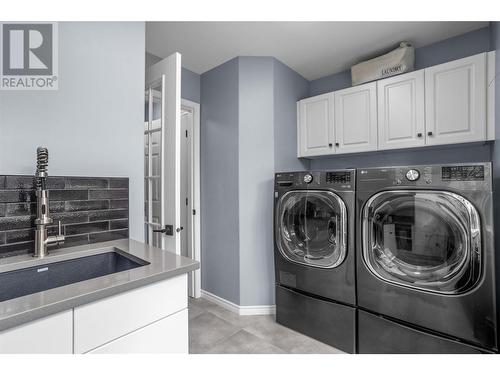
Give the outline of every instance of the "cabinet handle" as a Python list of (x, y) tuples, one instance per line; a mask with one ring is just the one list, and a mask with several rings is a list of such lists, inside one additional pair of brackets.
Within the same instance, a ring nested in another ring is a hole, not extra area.
[(327, 144), (330, 146), (328, 147), (332, 147), (333, 146), (332, 143)]
[(337, 141), (335, 144), (336, 147), (339, 147), (339, 143)]
[(422, 133), (418, 133), (417, 136), (418, 137), (422, 137)]
[(430, 130), (427, 134), (428, 136), (432, 136), (433, 134), (432, 130), (431, 132)]

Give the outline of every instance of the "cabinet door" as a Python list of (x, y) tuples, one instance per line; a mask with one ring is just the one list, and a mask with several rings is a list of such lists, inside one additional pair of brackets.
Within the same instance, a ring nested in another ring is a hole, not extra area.
[(424, 71), (422, 70), (389, 78), (377, 82), (378, 104), (378, 141), (379, 149), (391, 149), (407, 147), (425, 146), (425, 140)]
[(72, 310), (69, 310), (49, 316), (0, 332), (0, 354), (69, 354), (73, 353), (73, 317)]
[(486, 58), (484, 53), (425, 69), (425, 89), (427, 144), (431, 145), (480, 141), (486, 140)]
[(338, 91), (334, 93), (335, 101), (335, 152), (340, 153), (371, 151), (377, 149), (377, 133), (376, 82), (370, 83)]
[(325, 94), (305, 99), (298, 102), (298, 133), (299, 137), (298, 148), (298, 156), (303, 157), (330, 154), (334, 152), (333, 143), (334, 133), (333, 120), (333, 93)]
[(187, 273), (125, 292), (74, 308), (74, 353), (84, 353), (102, 345), (172, 314), (187, 308)]
[(173, 353), (188, 354), (188, 309), (183, 310), (119, 338), (87, 353), (90, 354), (134, 354), (139, 353), (143, 354), (154, 353), (161, 353), (168, 354)]

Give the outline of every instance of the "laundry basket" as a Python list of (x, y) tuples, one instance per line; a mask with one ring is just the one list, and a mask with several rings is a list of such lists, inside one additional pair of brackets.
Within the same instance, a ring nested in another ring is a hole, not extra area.
[(352, 85), (355, 86), (364, 83), (400, 74), (414, 70), (415, 53), (414, 48), (409, 42), (401, 42), (399, 47), (388, 53), (372, 59), (356, 64), (351, 67), (351, 71)]

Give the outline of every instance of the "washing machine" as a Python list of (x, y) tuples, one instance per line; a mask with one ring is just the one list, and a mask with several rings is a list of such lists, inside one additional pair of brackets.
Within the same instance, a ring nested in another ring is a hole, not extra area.
[(276, 321), (281, 324), (347, 352), (355, 352), (355, 318), (356, 314), (354, 225), (355, 203), (355, 170), (345, 170), (313, 172), (288, 172), (275, 174), (274, 207), (274, 243), (276, 286)]
[(358, 319), (358, 352), (363, 353), (474, 353), (497, 350), (497, 324), (495, 292), (491, 163), (472, 163), (468, 164), (417, 166), (365, 169), (357, 170), (357, 287)]

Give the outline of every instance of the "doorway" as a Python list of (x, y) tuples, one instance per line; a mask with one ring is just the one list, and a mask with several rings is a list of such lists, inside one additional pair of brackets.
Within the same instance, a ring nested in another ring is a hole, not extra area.
[[(180, 150), (181, 152), (181, 171), (180, 175), (181, 197), (181, 210), (180, 215), (181, 221), (181, 225), (184, 229), (181, 232), (181, 255), (201, 262), (200, 205), (200, 107), (198, 103), (182, 99), (181, 104), (181, 131), (182, 137)], [(190, 297), (197, 298), (201, 297), (201, 270), (199, 269), (191, 272), (188, 278), (188, 293)]]

